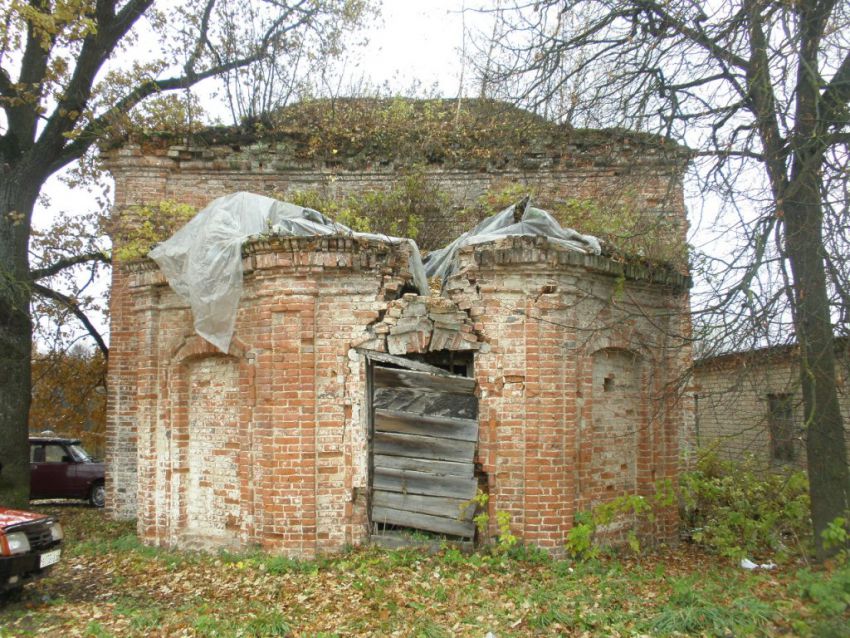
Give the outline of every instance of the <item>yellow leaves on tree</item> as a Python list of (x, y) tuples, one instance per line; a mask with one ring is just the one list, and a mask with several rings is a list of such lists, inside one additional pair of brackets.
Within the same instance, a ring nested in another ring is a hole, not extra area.
[(32, 399), (29, 418), (30, 432), (35, 433), (50, 429), (60, 435), (79, 437), (90, 454), (102, 457), (104, 447), (106, 395), (105, 389), (106, 361), (100, 351), (88, 352), (78, 347), (66, 352), (37, 353), (32, 358)]

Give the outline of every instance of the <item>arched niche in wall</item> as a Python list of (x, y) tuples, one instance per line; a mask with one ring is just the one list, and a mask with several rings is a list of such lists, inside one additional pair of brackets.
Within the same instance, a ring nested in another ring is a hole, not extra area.
[(591, 415), (592, 428), (589, 443), (591, 447), (588, 488), (592, 491), (591, 498), (600, 499), (636, 492), (638, 485), (638, 452), (641, 433), (645, 427), (645, 392), (643, 374), (643, 359), (636, 353), (630, 350), (617, 348), (603, 348), (592, 353), (591, 398), (592, 402)]
[(174, 497), (179, 506), (179, 520), (175, 521), (177, 530), (184, 536), (201, 539), (226, 537), (236, 541), (241, 530), (242, 513), (241, 508), (240, 457), (245, 404), (242, 394), (244, 376), (247, 372), (247, 347), (234, 341), (228, 354), (223, 354), (200, 337), (192, 336), (174, 352), (170, 374), (171, 394), (171, 449), (170, 462), (172, 473), (183, 477), (172, 487), (178, 491)]

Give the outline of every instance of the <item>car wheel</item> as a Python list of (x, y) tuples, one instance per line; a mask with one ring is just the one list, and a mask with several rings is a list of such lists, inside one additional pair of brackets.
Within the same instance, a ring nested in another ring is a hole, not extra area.
[(89, 497), (89, 502), (93, 507), (102, 508), (105, 504), (105, 487), (103, 483), (99, 483), (94, 485), (91, 489)]

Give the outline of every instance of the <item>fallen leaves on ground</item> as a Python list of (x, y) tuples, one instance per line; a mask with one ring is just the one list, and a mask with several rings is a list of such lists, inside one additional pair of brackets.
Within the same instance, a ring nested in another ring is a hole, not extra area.
[(0, 607), (0, 636), (421, 636), (425, 637), (462, 636), (581, 636), (744, 635), (794, 635), (812, 633), (824, 622), (839, 630), (848, 621), (846, 608), (828, 619), (794, 587), (794, 564), (769, 572), (747, 572), (688, 546), (658, 551), (646, 556), (619, 557), (584, 563), (551, 560), (534, 551), (515, 558), (475, 554), (468, 557), (450, 548), (434, 556), (410, 550), (388, 551), (367, 548), (303, 563), (256, 552), (237, 555), (166, 551), (143, 546), (135, 537), (132, 524), (109, 522), (99, 510), (52, 506), (49, 511), (60, 515), (68, 531), (64, 558), (49, 577), (27, 586), (21, 596)]

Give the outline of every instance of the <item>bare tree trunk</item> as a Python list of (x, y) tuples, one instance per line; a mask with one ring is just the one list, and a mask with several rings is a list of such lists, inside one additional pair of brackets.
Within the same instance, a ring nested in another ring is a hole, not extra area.
[(29, 183), (14, 171), (9, 171), (0, 182), (0, 465), (0, 504), (15, 507), (25, 506), (29, 500), (30, 472), (28, 434), (28, 421), (31, 386), (31, 363), (32, 329), (30, 318), (30, 296), (28, 258), (27, 254), (30, 221), (35, 195), (20, 185)]
[(850, 505), (850, 475), (848, 471), (845, 435), (837, 392), (835, 364), (835, 347), (827, 293), (819, 176), (813, 169), (798, 174), (792, 185), (796, 195), (785, 202), (786, 248), (794, 279), (795, 322), (800, 350), (800, 369), (803, 400), (807, 458), (809, 473), (812, 521), (818, 558), (822, 559), (832, 553), (823, 547), (821, 534), (831, 521), (846, 514)]

